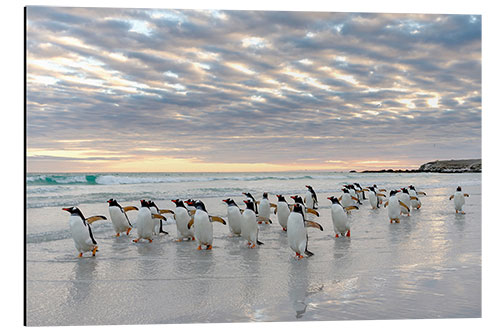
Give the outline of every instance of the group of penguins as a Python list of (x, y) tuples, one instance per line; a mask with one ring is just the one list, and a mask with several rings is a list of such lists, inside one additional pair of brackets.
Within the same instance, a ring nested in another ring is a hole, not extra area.
[[(212, 250), (213, 230), (212, 221), (228, 225), (232, 236), (241, 236), (249, 248), (264, 244), (258, 240), (259, 224), (270, 224), (272, 211), (276, 216), (280, 225), (287, 234), (288, 244), (298, 260), (314, 254), (307, 249), (308, 241), (307, 227), (312, 227), (323, 231), (323, 227), (318, 223), (311, 220), (312, 215), (318, 216), (318, 198), (312, 186), (306, 185), (307, 191), (304, 197), (296, 195), (290, 197), (295, 203), (288, 203), (283, 195), (277, 194), (278, 204), (270, 203), (267, 191), (262, 194), (262, 199), (258, 201), (250, 193), (242, 192), (246, 197), (245, 203), (246, 207), (242, 210), (232, 198), (221, 200), (227, 204), (227, 223), (222, 217), (209, 215), (203, 201), (189, 199), (184, 201), (179, 199), (171, 200), (176, 206), (174, 210), (166, 209), (159, 209), (153, 201), (141, 200), (140, 208), (133, 206), (122, 207), (115, 199), (108, 200), (110, 217), (117, 238), (124, 232), (128, 236), (133, 227), (127, 215), (130, 210), (138, 211), (134, 224), (137, 232), (137, 237), (132, 241), (136, 243), (143, 239), (152, 243), (154, 234), (168, 234), (163, 228), (164, 214), (172, 214), (177, 228), (177, 237), (175, 241), (197, 241), (198, 249)], [(331, 203), (331, 216), (334, 228), (335, 237), (351, 237), (350, 224), (347, 216), (353, 210), (357, 210), (364, 200), (368, 200), (373, 210), (382, 206), (387, 207), (390, 223), (399, 223), (401, 214), (409, 216), (411, 209), (420, 209), (422, 205), (418, 195), (427, 195), (423, 192), (417, 190), (412, 186), (390, 191), (388, 200), (385, 189), (380, 189), (375, 185), (363, 188), (357, 183), (344, 185), (342, 193), (339, 197), (332, 196), (327, 198)], [(85, 252), (91, 252), (94, 257), (98, 249), (96, 241), (92, 233), (91, 224), (99, 220), (107, 220), (106, 216), (98, 215), (85, 218), (78, 207), (62, 208), (71, 214), (69, 222), (71, 235), (81, 258)], [(449, 199), (454, 199), (456, 213), (464, 213), (462, 207), (468, 194), (463, 193), (460, 186)]]

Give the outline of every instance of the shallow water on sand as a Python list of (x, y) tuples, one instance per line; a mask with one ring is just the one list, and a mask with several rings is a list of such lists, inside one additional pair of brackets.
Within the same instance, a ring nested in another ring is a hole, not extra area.
[[(157, 236), (152, 243), (133, 244), (135, 229), (130, 236), (115, 237), (109, 221), (94, 222), (95, 236), (99, 246), (98, 256), (79, 258), (67, 230), (67, 214), (58, 207), (28, 208), (27, 263), (27, 325), (87, 325), (271, 321), (430, 318), (469, 318), (481, 316), (481, 198), (480, 175), (449, 175), (456, 178), (456, 184), (472, 179), (479, 182), (463, 189), (471, 195), (466, 200), (465, 215), (457, 215), (448, 197), (453, 194), (454, 186), (424, 188), (427, 196), (422, 197), (422, 209), (411, 213), (411, 217), (402, 217), (400, 224), (389, 224), (387, 209), (371, 210), (367, 201), (349, 216), (351, 223), (351, 238), (334, 238), (327, 197), (340, 191), (318, 193), (320, 218), (315, 218), (325, 230), (309, 229), (309, 249), (316, 255), (302, 260), (296, 260), (287, 244), (286, 233), (282, 231), (275, 216), (273, 225), (260, 225), (259, 239), (265, 244), (256, 249), (248, 249), (239, 238), (229, 236), (228, 227), (214, 222), (214, 248), (210, 251), (197, 251), (194, 242), (174, 242), (175, 224), (167, 224), (169, 235)], [(220, 197), (214, 196), (203, 199), (210, 213), (224, 216), (227, 210)], [(85, 215), (108, 214), (106, 203), (83, 203), (79, 205)], [(412, 182), (421, 190), (426, 178), (412, 175)], [(160, 208), (172, 208), (173, 204), (167, 200), (157, 200)], [(402, 182), (401, 187), (408, 179), (398, 179), (398, 183), (385, 184), (388, 189)], [(303, 194), (303, 185), (310, 182), (301, 180), (296, 192)], [(244, 197), (240, 195), (233, 197), (240, 205)], [(136, 212), (131, 211), (130, 215), (132, 222)], [(321, 184), (311, 184), (321, 190)], [(138, 204), (132, 200), (123, 204)]]

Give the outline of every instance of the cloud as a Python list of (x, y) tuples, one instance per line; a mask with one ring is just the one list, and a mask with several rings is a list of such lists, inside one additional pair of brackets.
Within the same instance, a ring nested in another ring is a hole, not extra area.
[[(478, 157), (481, 137), (481, 17), (468, 15), (368, 14), (346, 13), (167, 10), (28, 7), (27, 136), (29, 149), (96, 149), (125, 152), (127, 156), (147, 156), (195, 159), (202, 162), (249, 163), (253, 162), (280, 163), (358, 159), (379, 160), (384, 153), (384, 160), (399, 160), (404, 155), (425, 162), (441, 155), (457, 158)], [(67, 143), (68, 138), (84, 140), (77, 145)], [(434, 149), (436, 140), (442, 144)]]

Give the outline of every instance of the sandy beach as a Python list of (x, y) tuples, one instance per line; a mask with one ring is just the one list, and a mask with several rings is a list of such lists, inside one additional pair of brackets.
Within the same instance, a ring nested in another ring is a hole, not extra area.
[[(248, 249), (239, 238), (229, 236), (228, 226), (214, 223), (214, 247), (212, 251), (197, 251), (194, 242), (174, 243), (175, 225), (169, 223), (166, 228), (170, 235), (157, 236), (152, 243), (132, 244), (135, 231), (129, 236), (115, 237), (108, 221), (94, 226), (99, 249), (96, 257), (77, 258), (72, 239), (65, 233), (68, 215), (57, 206), (28, 209), (28, 221), (45, 220), (47, 225), (28, 226), (27, 261), (27, 324), (31, 326), (61, 325), (154, 324), (181, 323), (319, 320), (399, 319), (420, 318), (476, 318), (481, 316), (481, 186), (476, 185), (465, 188), (470, 195), (467, 199), (464, 215), (457, 215), (448, 197), (453, 189), (436, 186), (425, 190), (427, 196), (421, 197), (423, 209), (411, 212), (411, 217), (402, 217), (400, 224), (389, 224), (386, 209), (372, 210), (367, 201), (350, 216), (352, 237), (335, 239), (326, 194), (319, 193), (320, 217), (315, 219), (325, 230), (309, 229), (309, 249), (316, 255), (299, 261), (288, 246), (286, 234), (280, 229), (275, 216), (273, 224), (260, 226), (259, 239), (265, 244), (256, 249)], [(220, 196), (203, 199), (211, 214), (225, 216), (227, 209)], [(100, 203), (80, 204), (81, 211), (107, 215), (107, 205)], [(163, 199), (158, 206), (172, 208), (172, 203)], [(64, 225), (61, 231), (54, 231), (54, 220)], [(240, 196), (234, 198), (239, 204), (244, 198)], [(123, 204), (138, 204), (132, 200)]]

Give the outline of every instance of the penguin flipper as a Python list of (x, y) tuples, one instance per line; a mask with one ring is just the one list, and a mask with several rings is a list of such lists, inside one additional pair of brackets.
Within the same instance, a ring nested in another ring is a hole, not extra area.
[(316, 209), (307, 208), (306, 211), (308, 213), (310, 213), (317, 216), (318, 217), (320, 216), (318, 211), (314, 210)]
[(256, 240), (257, 245), (264, 245), (264, 243), (258, 240)]
[(194, 218), (190, 218), (192, 219), (189, 221), (187, 225), (188, 229), (190, 229), (194, 222)]
[(305, 220), (305, 226), (308, 227), (316, 228), (322, 231), (323, 231), (323, 227), (318, 223), (313, 221)]
[(88, 224), (88, 226), (89, 234), (93, 244), (96, 245), (97, 245), (97, 243), (94, 237), (91, 229), (90, 224)]
[(106, 220), (108, 219), (104, 216), (98, 215), (94, 216), (92, 216), (85, 219), (85, 220), (88, 224), (92, 224), (94, 222), (98, 220)]
[(138, 210), (138, 208), (134, 206), (125, 206), (127, 207), (123, 207), (124, 212), (126, 212), (132, 210)]
[(404, 207), (407, 211), (410, 211), (409, 207), (405, 204), (403, 202), (399, 201), (399, 204)]
[(163, 216), (158, 214), (152, 214), (152, 218), (154, 218), (162, 220), (166, 220), (167, 219)]
[(161, 214), (169, 213), (171, 214), (175, 214), (172, 210), (168, 209), (160, 209), (159, 212)]
[(350, 206), (343, 208), (347, 211), (353, 210), (355, 209), (359, 210), (359, 207), (355, 206)]

